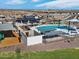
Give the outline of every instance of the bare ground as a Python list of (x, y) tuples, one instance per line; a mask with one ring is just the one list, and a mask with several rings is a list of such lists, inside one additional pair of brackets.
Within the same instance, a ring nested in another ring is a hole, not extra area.
[(79, 47), (79, 38), (75, 39), (73, 41), (69, 42), (64, 40), (64, 39), (59, 41), (49, 42), (41, 44), (34, 45), (30, 46), (25, 46), (27, 45), (22, 43), (12, 46), (11, 46), (0, 48), (0, 51), (14, 51), (18, 48), (19, 48), (24, 51), (46, 51), (59, 49), (66, 48), (75, 48)]

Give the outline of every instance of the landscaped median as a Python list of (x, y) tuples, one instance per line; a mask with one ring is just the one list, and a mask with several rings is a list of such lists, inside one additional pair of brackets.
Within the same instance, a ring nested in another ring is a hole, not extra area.
[(38, 51), (33, 52), (29, 51), (31, 52), (27, 51), (29, 52), (22, 51), (24, 52), (20, 52), (20, 50), (16, 50), (15, 52), (1, 52), (0, 55), (0, 59), (18, 59), (16, 58), (23, 59), (79, 59), (79, 49), (63, 49), (59, 50), (49, 51), (44, 51), (36, 52)]

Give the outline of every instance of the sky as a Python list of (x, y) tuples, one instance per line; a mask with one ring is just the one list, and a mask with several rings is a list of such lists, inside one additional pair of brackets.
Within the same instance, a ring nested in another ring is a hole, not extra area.
[(62, 9), (73, 10), (71, 9), (75, 10), (73, 9), (78, 10), (79, 10), (79, 0), (0, 0), (0, 9)]

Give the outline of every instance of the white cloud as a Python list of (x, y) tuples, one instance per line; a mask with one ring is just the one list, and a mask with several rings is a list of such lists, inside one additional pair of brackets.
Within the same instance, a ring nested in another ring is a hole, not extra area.
[(9, 0), (4, 4), (13, 5), (24, 4), (26, 2), (22, 0)]
[(35, 7), (42, 7), (55, 8), (68, 8), (75, 7), (79, 6), (79, 0), (56, 0), (54, 1), (53, 1), (41, 4), (40, 4)]
[(34, 2), (38, 2), (40, 0), (31, 0)]

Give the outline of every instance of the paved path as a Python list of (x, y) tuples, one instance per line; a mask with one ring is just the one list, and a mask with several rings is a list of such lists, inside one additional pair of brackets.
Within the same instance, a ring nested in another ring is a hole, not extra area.
[(21, 40), (23, 44), (24, 42), (27, 46), (27, 39), (26, 34), (25, 36), (23, 32), (20, 32), (21, 36)]

